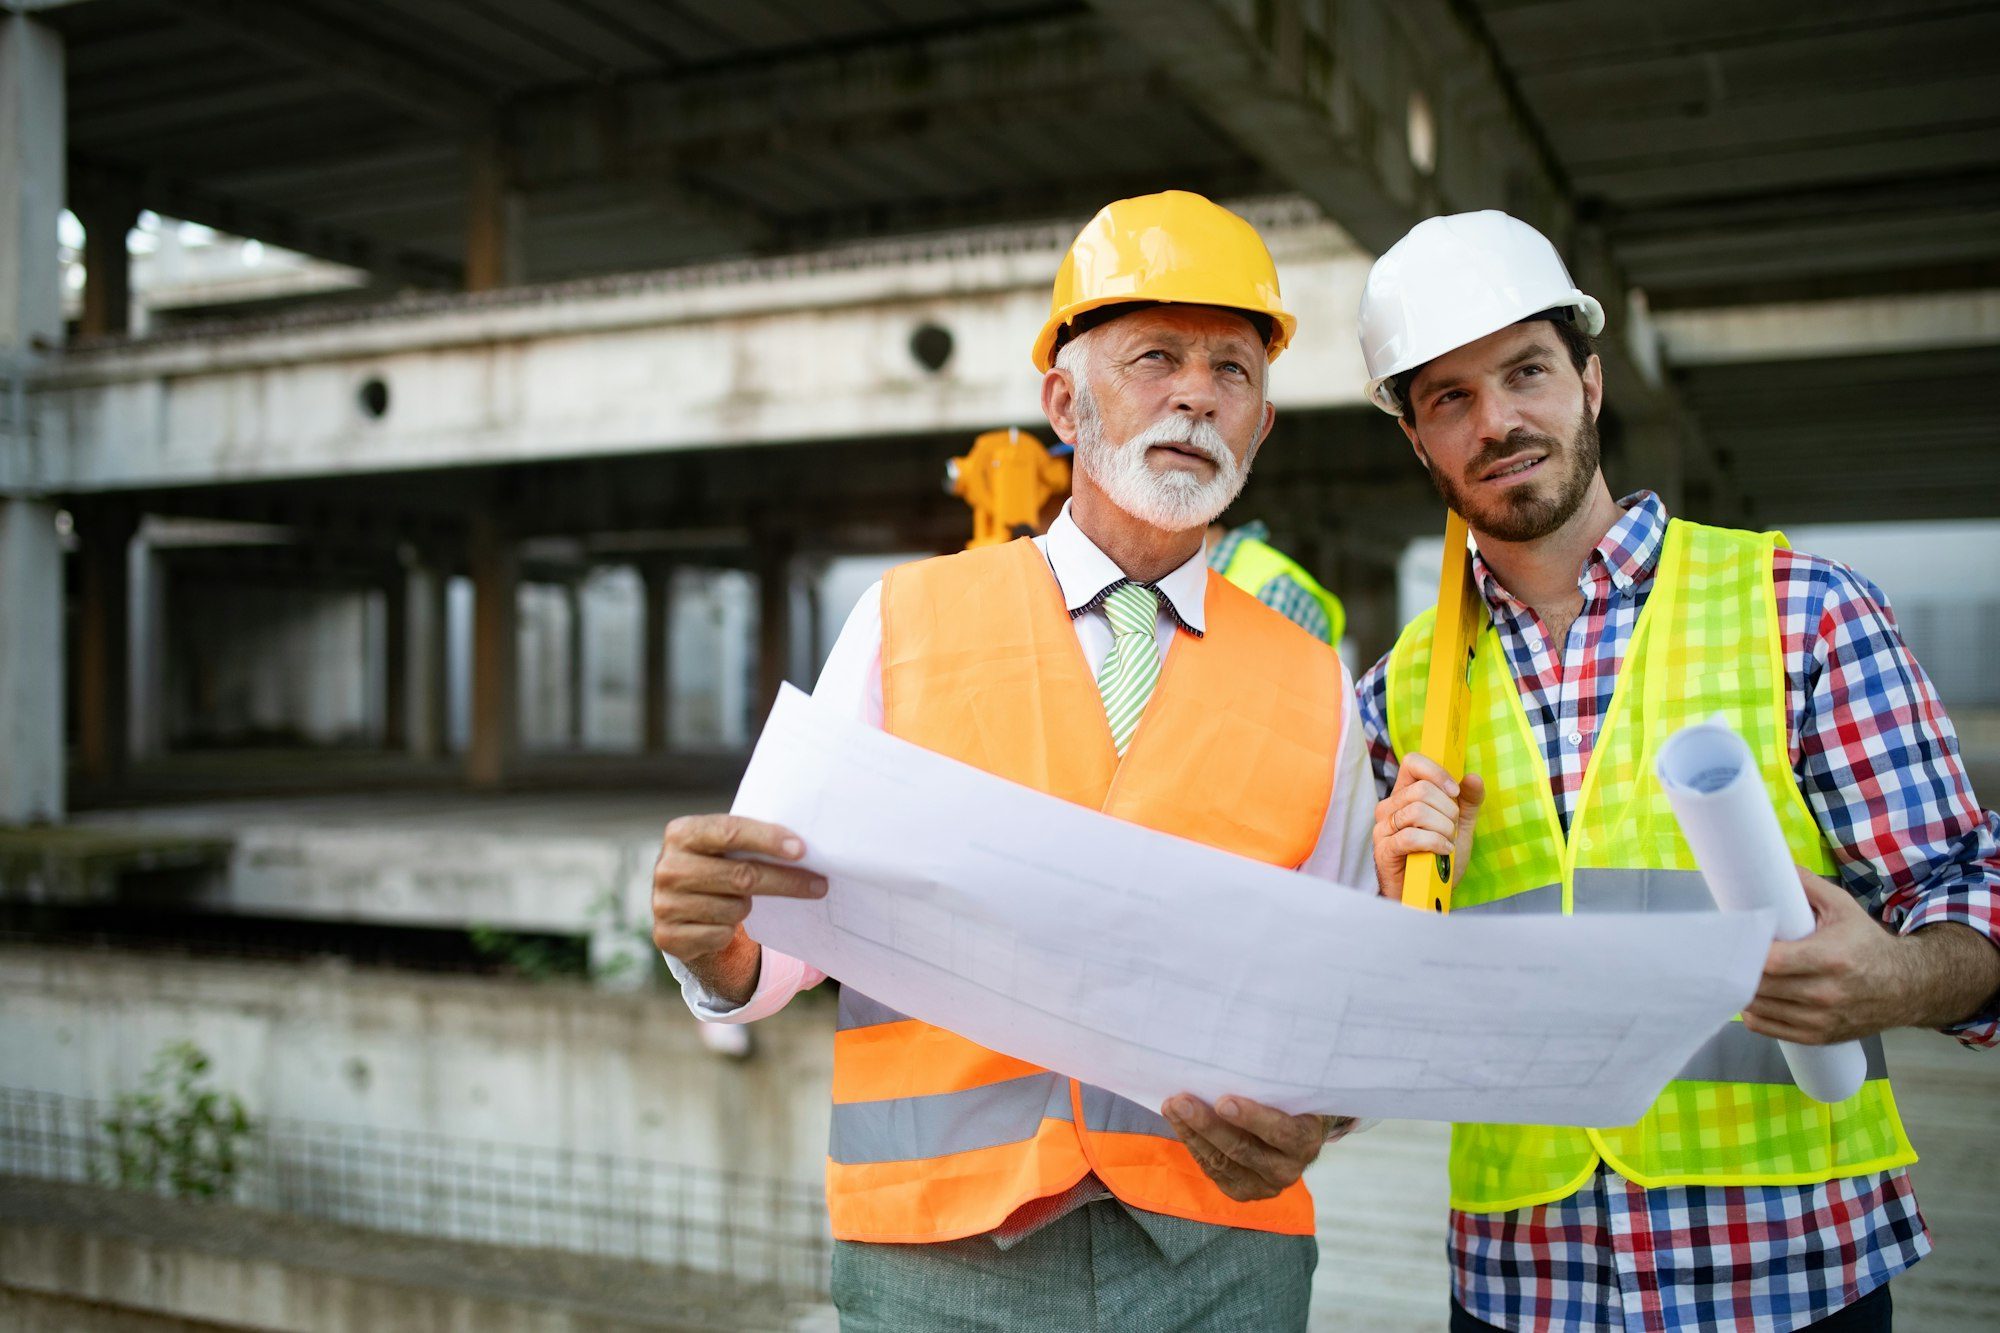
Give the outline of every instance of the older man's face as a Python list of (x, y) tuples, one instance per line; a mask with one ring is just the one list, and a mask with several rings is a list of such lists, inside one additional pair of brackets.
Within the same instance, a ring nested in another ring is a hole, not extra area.
[(1087, 357), (1073, 371), (1078, 465), (1121, 508), (1159, 527), (1176, 530), (1204, 525), (1222, 512), (1243, 486), (1252, 459), (1274, 416), (1266, 401), (1267, 354), (1253, 324), (1240, 314), (1205, 306), (1167, 305), (1126, 314), (1088, 333)]

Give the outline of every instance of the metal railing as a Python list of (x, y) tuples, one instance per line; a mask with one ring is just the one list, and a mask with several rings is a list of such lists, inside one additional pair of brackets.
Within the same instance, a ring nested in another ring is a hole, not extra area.
[[(827, 1289), (830, 1246), (822, 1191), (817, 1185), (639, 1159), (290, 1120), (262, 1119), (242, 1146), (226, 1202), (379, 1230), (474, 1242), (555, 1249), (695, 1270), (797, 1296), (822, 1297)], [(0, 1175), (119, 1185), (116, 1154), (105, 1122), (116, 1109), (106, 1102), (0, 1089)]]

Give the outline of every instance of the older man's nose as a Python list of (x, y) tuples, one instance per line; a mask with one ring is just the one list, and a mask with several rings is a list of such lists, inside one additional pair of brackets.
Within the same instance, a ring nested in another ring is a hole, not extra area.
[(1219, 405), (1218, 385), (1214, 371), (1205, 365), (1191, 364), (1183, 368), (1174, 385), (1173, 404), (1176, 413), (1206, 418), (1214, 417)]

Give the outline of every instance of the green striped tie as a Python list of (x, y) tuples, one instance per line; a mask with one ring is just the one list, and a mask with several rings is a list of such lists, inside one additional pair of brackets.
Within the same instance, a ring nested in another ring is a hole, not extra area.
[(1118, 756), (1123, 758), (1159, 676), (1160, 663), (1155, 631), (1158, 606), (1157, 595), (1152, 589), (1128, 582), (1118, 585), (1106, 597), (1102, 605), (1113, 632), (1113, 644), (1098, 673), (1097, 681)]

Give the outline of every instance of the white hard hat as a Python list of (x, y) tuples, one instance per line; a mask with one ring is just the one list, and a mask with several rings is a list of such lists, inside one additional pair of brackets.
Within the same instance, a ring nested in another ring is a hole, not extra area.
[(1388, 381), (1437, 357), (1543, 311), (1572, 308), (1585, 332), (1594, 336), (1603, 330), (1602, 305), (1575, 286), (1554, 246), (1535, 228), (1502, 212), (1487, 210), (1430, 218), (1418, 224), (1375, 262), (1368, 277), (1360, 305), (1358, 327), (1373, 402), (1391, 415), (1402, 415)]

